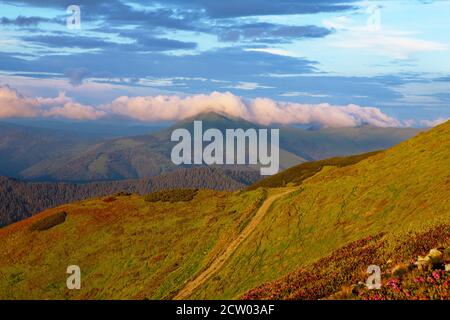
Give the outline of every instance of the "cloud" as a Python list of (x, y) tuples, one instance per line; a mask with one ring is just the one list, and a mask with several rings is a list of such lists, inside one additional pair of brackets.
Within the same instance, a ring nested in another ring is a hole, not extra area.
[(40, 17), (30, 17), (20, 16), (19, 14), (19, 16), (13, 19), (5, 17), (0, 18), (0, 24), (3, 25), (11, 25), (15, 26), (24, 27), (35, 26), (43, 22), (48, 22), (52, 20)]
[[(320, 0), (310, 1), (288, 0), (277, 1), (267, 0), (230, 0), (226, 1), (204, 0), (168, 0), (162, 1), (155, 1), (157, 5), (165, 4), (169, 4), (173, 11), (165, 14), (161, 13), (153, 18), (157, 18), (170, 24), (181, 23), (176, 20), (185, 20), (179, 16), (181, 15), (204, 13), (204, 15), (214, 18), (223, 18), (278, 14), (283, 15), (316, 13), (323, 12), (335, 12), (347, 10), (355, 8), (349, 3), (359, 1), (357, 0)], [(110, 20), (113, 19), (131, 22), (151, 18), (150, 11), (146, 8), (139, 9), (124, 2), (119, 0), (78, 0), (76, 3), (85, 9), (87, 15), (94, 17), (102, 16)], [(51, 0), (44, 1), (34, 0), (9, 0), (8, 3), (27, 4), (31, 6), (40, 7), (65, 8), (72, 3), (71, 1)]]
[(19, 117), (33, 117), (37, 116), (38, 112), (37, 107), (39, 102), (35, 99), (26, 98), (22, 96), (16, 91), (6, 86), (2, 86), (0, 89), (0, 118)]
[(244, 49), (244, 51), (251, 52), (256, 52), (267, 53), (267, 54), (283, 56), (290, 57), (295, 57), (297, 56), (293, 53), (287, 50), (275, 48), (246, 48), (248, 49)]
[(74, 48), (82, 48), (89, 49), (102, 48), (106, 48), (111, 47), (116, 45), (115, 43), (110, 41), (106, 41), (102, 39), (97, 37), (93, 37), (74, 35), (68, 35), (64, 34), (58, 35), (49, 35), (39, 34), (41, 35), (23, 36), (21, 39), (28, 42), (38, 44), (43, 46), (61, 48), (61, 47)]
[(420, 124), (426, 127), (434, 127), (441, 124), (446, 122), (450, 120), (450, 118), (446, 118), (440, 117), (440, 118), (433, 120), (422, 120), (421, 119)]
[(444, 51), (448, 48), (445, 45), (432, 41), (417, 39), (392, 32), (390, 33), (378, 33), (368, 34), (352, 33), (352, 35), (347, 38), (347, 40), (336, 43), (336, 46), (343, 48), (356, 49), (369, 49), (384, 55), (390, 56), (397, 59), (406, 59), (413, 54), (420, 52)]
[(91, 120), (99, 118), (105, 115), (104, 111), (95, 110), (94, 107), (82, 105), (73, 101), (71, 98), (66, 97), (62, 91), (56, 98), (43, 98), (39, 97), (33, 98), (24, 96), (8, 86), (0, 86), (0, 118), (23, 117), (27, 118), (40, 117), (55, 117), (82, 120)]
[(410, 32), (402, 32), (394, 30), (389, 30), (381, 26), (381, 20), (378, 24), (370, 25), (368, 21), (366, 25), (359, 25), (353, 20), (346, 16), (341, 16), (335, 18), (323, 21), (323, 25), (327, 28), (339, 31), (331, 41), (331, 45), (335, 47), (350, 49), (363, 49), (397, 59), (408, 59), (411, 55), (421, 52), (426, 52), (443, 51), (447, 50), (447, 45), (433, 41), (419, 39), (412, 37)]
[(95, 120), (102, 117), (107, 114), (103, 111), (97, 110), (93, 107), (73, 102), (66, 102), (63, 106), (51, 108), (42, 112), (42, 116), (47, 117), (53, 117), (70, 119), (77, 120)]
[(170, 39), (151, 37), (144, 37), (138, 38), (137, 43), (136, 49), (154, 51), (165, 51), (169, 50), (190, 49), (195, 49), (198, 45), (194, 42), (186, 42)]
[(194, 42), (186, 42), (170, 39), (153, 37), (151, 36), (143, 36), (138, 38), (133, 42), (123, 43), (108, 41), (98, 37), (88, 36), (83, 36), (64, 34), (59, 35), (38, 35), (24, 36), (20, 39), (24, 41), (52, 48), (58, 48), (62, 47), (71, 48), (94, 49), (107, 50), (113, 49), (116, 51), (128, 52), (133, 51), (155, 51), (159, 52), (164, 51), (184, 49), (195, 49), (198, 45)]
[(90, 76), (90, 71), (85, 68), (69, 68), (71, 69), (67, 69), (64, 73), (65, 75), (69, 80), (69, 81), (73, 86), (77, 86), (81, 85), (83, 81), (86, 77)]
[(205, 11), (207, 15), (213, 18), (228, 18), (252, 16), (273, 15), (307, 14), (325, 12), (335, 12), (353, 9), (353, 5), (348, 4), (357, 0), (320, 0), (310, 1), (288, 0), (277, 1), (267, 0), (248, 0), (244, 1), (240, 0), (215, 1), (195, 0), (167, 0), (166, 3), (173, 3), (185, 8), (189, 8), (193, 9), (197, 8)]
[(304, 92), (286, 92), (281, 94), (278, 96), (287, 97), (304, 97), (321, 98), (327, 98), (332, 96), (325, 94), (314, 93)]
[(240, 41), (262, 42), (271, 43), (287, 43), (293, 40), (303, 38), (321, 38), (330, 34), (332, 30), (312, 25), (297, 26), (289, 25), (283, 25), (264, 22), (265, 23), (253, 23), (236, 25), (224, 27), (218, 27), (217, 30), (219, 40), (235, 42)]
[(223, 88), (229, 88), (241, 90), (247, 90), (266, 89), (270, 89), (275, 87), (261, 85), (255, 82), (239, 82), (235, 85), (226, 86)]
[(28, 72), (54, 72), (59, 73), (63, 70), (82, 67), (86, 68), (93, 74), (98, 75), (107, 72), (112, 76), (117, 78), (128, 77), (134, 77), (139, 78), (151, 76), (160, 78), (177, 77), (203, 78), (233, 81), (244, 81), (251, 82), (249, 78), (253, 75), (269, 73), (275, 70), (281, 73), (311, 73), (316, 71), (317, 62), (303, 58), (281, 55), (284, 52), (262, 52), (270, 49), (246, 50), (239, 47), (214, 49), (193, 55), (168, 55), (157, 52), (138, 52), (121, 47), (122, 50), (104, 50), (93, 52), (76, 53), (68, 55), (54, 54), (41, 55), (33, 60), (25, 59), (0, 52), (0, 70)]
[[(126, 96), (119, 97), (110, 102), (95, 106), (82, 104), (67, 96), (62, 91), (56, 98), (28, 97), (24, 96), (7, 86), (0, 86), (0, 118), (21, 117), (50, 117), (80, 120), (94, 120), (106, 117), (122, 117), (145, 122), (175, 121), (190, 117), (206, 112), (216, 112), (235, 117), (240, 117), (249, 121), (263, 125), (278, 124), (282, 125), (303, 124), (311, 124), (323, 127), (352, 127), (367, 124), (382, 127), (395, 127), (409, 125), (383, 113), (380, 109), (373, 107), (364, 107), (354, 104), (342, 105), (334, 105), (326, 103), (316, 104), (305, 104), (289, 102), (281, 102), (266, 98), (244, 99), (229, 92), (213, 92), (209, 94), (199, 94), (187, 96), (173, 95), (139, 96), (132, 97)], [(434, 125), (439, 122), (445, 121), (445, 119), (439, 119), (434, 122), (422, 122), (421, 125)]]
[[(122, 1), (118, 0), (78, 0), (75, 4), (81, 6), (83, 21), (92, 21), (97, 22), (101, 20), (109, 21), (113, 24), (123, 23), (133, 25), (160, 26), (168, 28), (183, 29), (195, 29), (195, 24), (191, 22), (200, 14), (192, 10), (184, 10), (182, 11), (177, 8), (155, 8), (151, 10), (148, 8), (138, 8)], [(26, 0), (9, 0), (8, 4), (16, 4), (19, 6), (26, 4), (32, 7), (49, 8), (64, 11), (70, 5), (74, 4), (73, 1), (65, 0), (50, 0), (46, 1)]]
[(344, 106), (335, 106), (328, 104), (306, 104), (278, 102), (271, 99), (259, 98), (252, 100), (245, 100), (228, 92), (224, 93), (214, 92), (208, 95), (194, 95), (186, 97), (174, 96), (129, 97), (123, 96), (108, 104), (102, 106), (102, 110), (119, 115), (142, 121), (180, 120), (200, 113), (213, 111), (236, 117), (241, 117), (249, 121), (265, 125), (276, 123), (281, 124), (315, 124), (326, 127), (350, 127), (367, 124), (383, 127), (396, 126), (402, 126), (401, 122), (383, 113), (377, 108), (356, 106), (352, 104)]

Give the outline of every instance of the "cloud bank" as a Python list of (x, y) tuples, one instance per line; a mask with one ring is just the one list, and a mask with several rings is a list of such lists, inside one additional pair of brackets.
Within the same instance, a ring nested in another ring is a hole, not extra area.
[(201, 113), (212, 111), (242, 118), (255, 123), (266, 125), (273, 124), (315, 124), (325, 127), (350, 127), (367, 124), (383, 127), (396, 126), (402, 126), (399, 121), (381, 112), (378, 108), (364, 107), (352, 104), (345, 106), (336, 106), (328, 104), (304, 104), (279, 102), (265, 98), (259, 98), (252, 100), (245, 100), (228, 92), (224, 93), (214, 92), (208, 95), (203, 94), (190, 96), (184, 98), (176, 96), (124, 97), (120, 97), (109, 104), (102, 106), (103, 109), (115, 114), (124, 116), (143, 121), (179, 120)]
[(24, 96), (17, 91), (7, 86), (0, 86), (0, 118), (10, 118), (15, 117), (19, 118), (48, 117), (54, 117), (78, 120), (94, 120), (106, 115), (105, 111), (97, 110), (91, 106), (83, 105), (76, 102), (73, 99), (66, 97), (64, 93), (60, 93), (56, 98), (45, 98), (39, 97), (33, 98)]
[[(367, 124), (382, 127), (396, 127), (405, 125), (404, 123), (383, 113), (380, 109), (372, 107), (364, 107), (353, 104), (342, 106), (331, 105), (326, 103), (318, 104), (305, 104), (286, 102), (280, 102), (265, 98), (258, 98), (251, 100), (247, 100), (228, 92), (222, 93), (200, 94), (182, 97), (177, 95), (141, 96), (135, 97), (122, 96), (109, 103), (96, 106), (84, 105), (77, 102), (61, 93), (56, 98), (32, 98), (24, 96), (7, 86), (0, 86), (0, 118), (21, 117), (51, 117), (81, 120), (93, 120), (108, 117), (118, 116), (146, 122), (169, 121), (175, 121), (194, 116), (200, 113), (209, 112), (216, 112), (235, 117), (240, 117), (249, 121), (263, 125), (278, 124), (286, 125), (293, 124), (312, 124), (324, 127), (352, 127)], [(430, 125), (435, 123), (429, 121)]]

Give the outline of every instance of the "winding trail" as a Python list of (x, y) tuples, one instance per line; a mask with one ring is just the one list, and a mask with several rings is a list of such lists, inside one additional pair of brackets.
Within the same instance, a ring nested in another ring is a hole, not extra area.
[(222, 267), (225, 263), (237, 249), (242, 242), (252, 233), (263, 219), (265, 215), (275, 201), (281, 197), (299, 189), (297, 188), (284, 188), (283, 192), (269, 196), (260, 207), (252, 219), (244, 229), (229, 245), (226, 250), (195, 278), (186, 284), (185, 287), (180, 290), (174, 298), (174, 300), (181, 300), (186, 299), (201, 285)]

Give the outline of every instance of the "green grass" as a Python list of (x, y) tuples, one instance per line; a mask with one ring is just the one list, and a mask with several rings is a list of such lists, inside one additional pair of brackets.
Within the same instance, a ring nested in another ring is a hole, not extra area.
[(175, 190), (165, 190), (151, 193), (145, 196), (145, 201), (150, 202), (158, 202), (158, 201), (174, 203), (179, 202), (188, 202), (192, 200), (199, 191), (196, 189), (179, 189)]
[(263, 179), (248, 187), (247, 190), (254, 190), (261, 187), (268, 188), (283, 187), (291, 185), (299, 185), (306, 179), (314, 175), (327, 166), (343, 167), (358, 163), (363, 160), (380, 152), (380, 151), (371, 152), (347, 157), (336, 157), (328, 159), (303, 163), (301, 164), (283, 171), (277, 174)]
[[(113, 202), (94, 200), (77, 203), (49, 210), (44, 213), (0, 230), (0, 299), (7, 299), (157, 299), (170, 298), (173, 292), (180, 288), (187, 279), (204, 267), (224, 249), (229, 240), (237, 235), (239, 231), (249, 220), (265, 197), (265, 192), (261, 190), (245, 194), (208, 191), (200, 191), (187, 207), (186, 202), (147, 202), (140, 196), (117, 197)], [(28, 226), (52, 216), (61, 209), (68, 213), (66, 221), (46, 231), (30, 232)], [(66, 267), (72, 264), (80, 265), (82, 273), (82, 291), (70, 291), (65, 288)]]
[(302, 183), (297, 192), (279, 200), (256, 230), (241, 246), (214, 279), (206, 282), (192, 298), (237, 298), (252, 288), (312, 263), (351, 242), (383, 232), (390, 235), (402, 235), (412, 231), (419, 232), (438, 224), (450, 220), (450, 190), (449, 186), (450, 168), (450, 121), (428, 132), (424, 133), (385, 152), (381, 152), (354, 165), (339, 168), (333, 167), (324, 167), (322, 171)]

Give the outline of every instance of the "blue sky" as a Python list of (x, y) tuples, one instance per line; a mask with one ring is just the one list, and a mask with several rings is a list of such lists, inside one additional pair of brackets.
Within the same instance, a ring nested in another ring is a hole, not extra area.
[[(123, 0), (78, 1), (59, 1), (9, 0), (0, 2), (0, 84), (26, 97), (54, 98), (64, 92), (67, 98), (60, 101), (95, 109), (120, 97), (146, 97), (161, 95), (183, 97), (214, 92), (228, 92), (243, 99), (267, 98), (279, 102), (340, 106), (353, 105), (378, 108), (381, 112), (406, 124), (418, 125), (450, 118), (450, 1), (417, 0), (369, 1), (335, 0), (300, 1), (296, 0), (230, 0), (226, 1), (204, 0), (127, 1)], [(66, 8), (72, 4), (80, 5), (81, 13), (81, 29), (68, 30)], [(3, 117), (16, 114), (5, 110)]]

